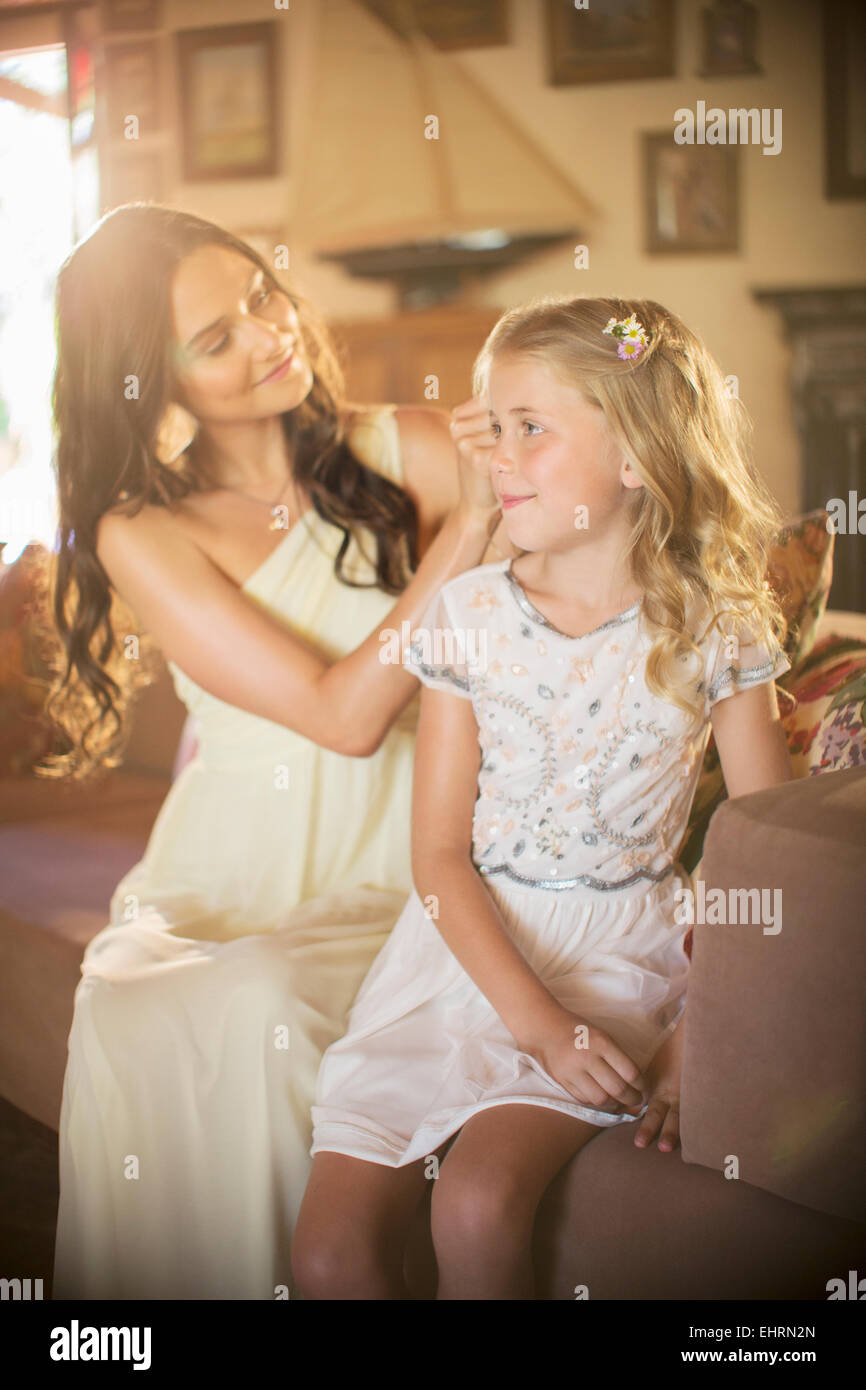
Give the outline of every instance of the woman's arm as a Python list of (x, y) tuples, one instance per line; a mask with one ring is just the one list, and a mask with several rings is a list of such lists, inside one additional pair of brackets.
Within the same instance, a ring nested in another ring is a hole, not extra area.
[(134, 518), (115, 513), (102, 516), (97, 529), (96, 552), (112, 584), (167, 657), (209, 693), (234, 706), (288, 727), (326, 748), (349, 755), (366, 757), (376, 751), (394, 719), (418, 689), (417, 678), (400, 665), (382, 663), (379, 631), (418, 623), (434, 593), (450, 578), (479, 563), (499, 508), (466, 503), (452, 512), (429, 547), (411, 581), (382, 624), (345, 658), (329, 664), (311, 643), (293, 633), (235, 586), (193, 541), (174, 516), (163, 507), (145, 506)]
[[(399, 430), (405, 489), (415, 502), (419, 519), (419, 555), (423, 554), (451, 511), (460, 504), (462, 496), (461, 481), (455, 447), (476, 450), (476, 467), (489, 469), (489, 454), (495, 443), (490, 427), (489, 411), (473, 397), (449, 413), (437, 407), (398, 406), (395, 413)], [(505, 529), (504, 521), (501, 517), (478, 564), (517, 556), (522, 552), (511, 544)]]
[(546, 1019), (559, 1023), (564, 1011), (535, 974), (508, 935), (498, 909), (471, 860), (472, 825), (480, 760), (480, 748), (472, 702), (446, 692), (423, 688), (413, 778), (412, 839), (412, 867), (415, 889), (451, 950), (521, 1046), (529, 1044), (541, 1030)]

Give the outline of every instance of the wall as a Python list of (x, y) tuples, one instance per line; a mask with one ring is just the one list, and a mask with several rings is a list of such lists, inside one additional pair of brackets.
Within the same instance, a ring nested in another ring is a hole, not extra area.
[[(752, 288), (863, 284), (866, 207), (863, 201), (828, 202), (824, 197), (821, 7), (817, 0), (759, 0), (759, 58), (766, 75), (706, 79), (694, 76), (701, 63), (700, 4), (690, 0), (678, 6), (676, 78), (556, 89), (545, 85), (540, 4), (513, 4), (514, 41), (508, 50), (474, 51), (460, 59), (494, 95), (508, 95), (512, 111), (603, 210), (603, 221), (590, 239), (590, 269), (577, 271), (560, 254), (549, 255), (501, 279), (487, 290), (492, 302), (510, 305), (538, 293), (614, 293), (655, 299), (671, 308), (704, 338), (726, 373), (738, 376), (740, 396), (755, 422), (754, 457), (786, 511), (796, 511), (800, 502), (799, 450), (788, 382), (791, 357), (778, 317), (752, 300)], [(782, 108), (783, 145), (778, 156), (765, 156), (759, 147), (741, 147), (741, 249), (737, 254), (648, 255), (642, 251), (642, 196), (639, 132), (673, 128), (674, 111), (703, 99), (709, 106)]]
[[(767, 481), (788, 513), (800, 508), (800, 457), (789, 388), (790, 351), (776, 314), (752, 301), (752, 288), (862, 283), (863, 246), (866, 241), (866, 203), (824, 199), (821, 7), (817, 0), (758, 0), (760, 76), (700, 79), (700, 1), (678, 0), (676, 78), (557, 88), (547, 85), (543, 0), (510, 0), (511, 40), (508, 46), (458, 52), (452, 57), (513, 115), (596, 205), (601, 215), (588, 236), (590, 268), (575, 270), (570, 246), (562, 246), (479, 286), (473, 304), (507, 307), (538, 293), (612, 293), (654, 298), (668, 306), (704, 337), (725, 371), (738, 377), (740, 395), (755, 422), (754, 453)], [(643, 252), (640, 132), (672, 128), (677, 107), (694, 107), (699, 99), (716, 106), (781, 107), (783, 114), (783, 149), (777, 156), (764, 156), (759, 146), (741, 148), (741, 245), (738, 253), (653, 256)], [(288, 10), (276, 10), (271, 0), (163, 0), (163, 22), (168, 30), (271, 18), (280, 26), (286, 177), (269, 180), (204, 184), (181, 182), (174, 128), (166, 140), (170, 174), (166, 200), (239, 230), (284, 226), (291, 246), (291, 211), (304, 192), (297, 175), (304, 156), (316, 151), (304, 112), (314, 74), (317, 26), (327, 11), (325, 0), (292, 0)], [(394, 311), (391, 289), (355, 280), (292, 247), (294, 278), (329, 316), (341, 319), (374, 318)], [(384, 166), (382, 178), (399, 176)]]
[[(601, 216), (588, 237), (590, 268), (575, 270), (570, 246), (560, 247), (482, 285), (473, 302), (506, 307), (540, 293), (612, 293), (654, 298), (668, 306), (704, 337), (726, 373), (738, 376), (740, 395), (755, 422), (754, 445), (756, 462), (787, 512), (800, 508), (800, 457), (789, 388), (790, 352), (778, 317), (752, 300), (752, 288), (862, 283), (866, 212), (864, 202), (825, 200), (821, 7), (817, 0), (759, 0), (759, 57), (764, 75), (706, 79), (695, 75), (701, 64), (701, 2), (682, 0), (678, 4), (676, 78), (569, 87), (547, 85), (543, 0), (511, 0), (509, 46), (461, 51), (453, 56), (526, 129), (599, 208)], [(672, 128), (677, 107), (694, 107), (699, 99), (710, 105), (781, 108), (783, 140), (779, 155), (764, 155), (759, 147), (740, 148), (741, 240), (739, 253), (650, 256), (643, 251), (643, 201), (640, 132)], [(283, 14), (289, 133), (294, 164), (310, 135), (303, 124), (303, 103), (315, 48), (317, 0), (294, 0)], [(328, 314), (342, 319), (376, 316), (393, 308), (391, 294), (294, 255), (295, 274)], [(249, 210), (258, 199), (263, 221), (283, 203), (288, 214), (298, 189), (285, 189), (178, 186), (173, 195), (192, 210), (237, 224), (239, 203)], [(276, 14), (266, 0), (221, 0), (207, 6), (208, 23)], [(186, 0), (168, 0), (167, 19), (172, 28), (201, 22), (201, 7)]]

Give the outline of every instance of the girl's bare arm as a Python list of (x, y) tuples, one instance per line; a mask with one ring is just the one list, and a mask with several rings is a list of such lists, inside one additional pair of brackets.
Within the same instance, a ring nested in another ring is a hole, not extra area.
[(529, 1051), (547, 1024), (562, 1021), (563, 1009), (537, 977), (509, 936), (500, 913), (471, 860), (472, 823), (481, 755), (473, 707), (469, 700), (425, 687), (422, 691), (414, 770), (412, 824), (412, 866), (415, 888), (449, 948), (496, 1011), (522, 1049)]
[(794, 776), (783, 728), (780, 722), (775, 687), (771, 680), (718, 701), (711, 709), (711, 720), (728, 795), (732, 798), (792, 780)]

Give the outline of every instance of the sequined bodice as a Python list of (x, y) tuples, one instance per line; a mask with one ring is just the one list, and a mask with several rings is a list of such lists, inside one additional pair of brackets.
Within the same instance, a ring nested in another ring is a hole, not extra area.
[[(483, 637), (484, 661), (466, 660), (437, 667), (471, 693), (482, 754), (473, 824), (472, 860), (483, 875), (505, 874), (510, 880), (560, 891), (580, 886), (597, 891), (623, 890), (663, 878), (672, 870), (684, 832), (709, 728), (689, 737), (687, 716), (675, 706), (651, 694), (644, 680), (645, 657), (653, 641), (644, 629), (641, 600), (590, 633), (576, 638), (560, 633), (532, 605), (504, 561), (483, 566), (449, 582), (439, 620)], [(695, 684), (700, 691), (705, 670), (696, 671)]]

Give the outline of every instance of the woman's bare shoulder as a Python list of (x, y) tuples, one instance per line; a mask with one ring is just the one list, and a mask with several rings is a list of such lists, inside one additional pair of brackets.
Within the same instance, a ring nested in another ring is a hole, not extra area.
[(403, 405), (395, 407), (395, 415), (404, 448), (416, 449), (433, 447), (446, 450), (451, 457), (456, 456), (449, 428), (450, 416), (449, 412), (440, 407)]
[(413, 493), (432, 525), (440, 524), (461, 499), (456, 451), (449, 429), (450, 413), (437, 407), (401, 406), (396, 411), (405, 484), (407, 490)]
[(420, 532), (434, 534), (447, 515), (458, 504), (460, 493), (455, 449), (450, 433), (448, 412), (438, 407), (425, 406), (353, 404), (347, 408), (346, 421), (347, 431), (358, 431), (368, 422), (374, 426), (376, 417), (384, 412), (392, 413), (397, 424), (401, 484), (418, 508)]
[(391, 404), (365, 404), (353, 403), (346, 407), (346, 424), (349, 429), (372, 420), (383, 412), (392, 413), (397, 423), (403, 457), (410, 455), (428, 454), (432, 450), (455, 460), (455, 450), (451, 439), (449, 425), (450, 413), (441, 407)]
[(171, 510), (163, 505), (145, 503), (137, 510), (130, 512), (128, 503), (122, 502), (110, 508), (100, 517), (95, 530), (95, 548), (97, 556), (105, 568), (117, 562), (117, 557), (130, 547), (138, 554), (143, 548), (149, 551), (161, 551), (180, 541), (194, 541), (195, 526), (206, 519), (184, 499)]

